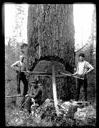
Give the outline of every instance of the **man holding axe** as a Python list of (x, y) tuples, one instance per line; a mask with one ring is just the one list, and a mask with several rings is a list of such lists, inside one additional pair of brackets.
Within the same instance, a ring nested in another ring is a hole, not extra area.
[(87, 74), (94, 69), (92, 65), (90, 64), (88, 64), (90, 63), (84, 60), (85, 56), (83, 53), (80, 53), (79, 56), (78, 60), (79, 59), (77, 66), (77, 69), (75, 73), (71, 75), (73, 76), (77, 76), (81, 78), (84, 78), (82, 79), (77, 79), (77, 100), (76, 98), (77, 102), (79, 99), (80, 89), (83, 84), (84, 89), (85, 99), (86, 102), (87, 100), (87, 85), (88, 87), (87, 80)]

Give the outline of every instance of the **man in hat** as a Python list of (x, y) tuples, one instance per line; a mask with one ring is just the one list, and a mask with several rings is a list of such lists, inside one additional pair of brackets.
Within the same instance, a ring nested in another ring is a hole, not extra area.
[(84, 80), (80, 79), (77, 80), (77, 100), (76, 98), (77, 102), (79, 99), (80, 89), (83, 84), (84, 90), (84, 95), (85, 93), (84, 97), (85, 95), (85, 101), (87, 101), (87, 85), (88, 87), (87, 78), (87, 74), (93, 70), (94, 68), (93, 67), (89, 62), (85, 61), (85, 57), (84, 53), (80, 53), (79, 56), (78, 60), (79, 59), (77, 66), (77, 69), (75, 73), (72, 75), (75, 76), (76, 75), (82, 78), (84, 78)]
[(27, 93), (28, 89), (28, 81), (27, 81), (25, 72), (27, 69), (26, 70), (27, 58), (27, 51), (28, 45), (24, 43), (24, 44), (21, 45), (21, 51), (20, 60), (15, 62), (15, 63), (11, 65), (11, 69), (12, 68), (16, 71), (17, 75), (17, 91), (19, 95), (21, 93), (20, 88), (20, 81), (22, 81), (24, 85), (23, 93), (23, 97), (22, 104), (24, 102), (25, 98), (24, 98)]

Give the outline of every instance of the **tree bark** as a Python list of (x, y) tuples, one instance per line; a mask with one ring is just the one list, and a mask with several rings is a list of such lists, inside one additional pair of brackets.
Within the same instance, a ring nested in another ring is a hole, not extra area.
[[(36, 61), (43, 57), (50, 57), (54, 56), (54, 57), (62, 59), (64, 62), (65, 70), (67, 70), (71, 72), (71, 73), (73, 72), (74, 64), (74, 33), (73, 14), (73, 5), (65, 4), (34, 4), (36, 5), (31, 5), (29, 6), (28, 15), (28, 23), (27, 28), (28, 32), (28, 42), (29, 46), (28, 51), (28, 68), (33, 70), (33, 68), (36, 64)], [(61, 85), (61, 89), (59, 86), (56, 88), (60, 88), (59, 92), (62, 93), (62, 87), (65, 84)], [(65, 81), (63, 80), (57, 80), (63, 82)], [(73, 84), (72, 83), (68, 83), (68, 85), (69, 87), (69, 84)], [(64, 86), (67, 86), (67, 82), (66, 85)], [(65, 95), (65, 92), (64, 93)]]

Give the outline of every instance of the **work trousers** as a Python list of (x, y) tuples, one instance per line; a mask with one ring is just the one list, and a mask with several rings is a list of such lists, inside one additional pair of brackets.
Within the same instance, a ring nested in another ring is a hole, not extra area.
[(21, 93), (20, 88), (20, 83), (22, 80), (24, 87), (23, 91), (23, 95), (24, 97), (27, 93), (28, 89), (28, 82), (26, 78), (26, 76), (24, 72), (17, 72), (17, 92), (20, 93)]
[(22, 93), (23, 97), (23, 98), (21, 102), (21, 108), (22, 106), (22, 105), (25, 101), (25, 96), (28, 92), (28, 82), (26, 78), (26, 76), (24, 72), (17, 72), (17, 92), (20, 93), (21, 93), (20, 86), (20, 82), (22, 81), (24, 86), (23, 87), (23, 95)]
[(80, 79), (77, 80), (77, 98), (76, 99), (78, 102), (80, 93), (81, 86), (83, 86), (84, 90), (84, 98), (86, 102), (87, 100), (87, 88), (88, 84), (87, 81), (87, 77), (85, 75), (84, 80)]

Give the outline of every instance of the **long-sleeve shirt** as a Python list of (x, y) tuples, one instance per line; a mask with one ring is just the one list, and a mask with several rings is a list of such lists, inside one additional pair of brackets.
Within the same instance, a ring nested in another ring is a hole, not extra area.
[(26, 57), (24, 56), (20, 56), (20, 60), (15, 62), (15, 63), (11, 65), (12, 68), (17, 71), (25, 71), (26, 69)]
[(87, 71), (87, 73), (94, 69), (92, 65), (88, 62), (84, 60), (85, 61), (79, 62), (78, 61), (77, 70), (75, 74), (82, 75), (86, 73)]

